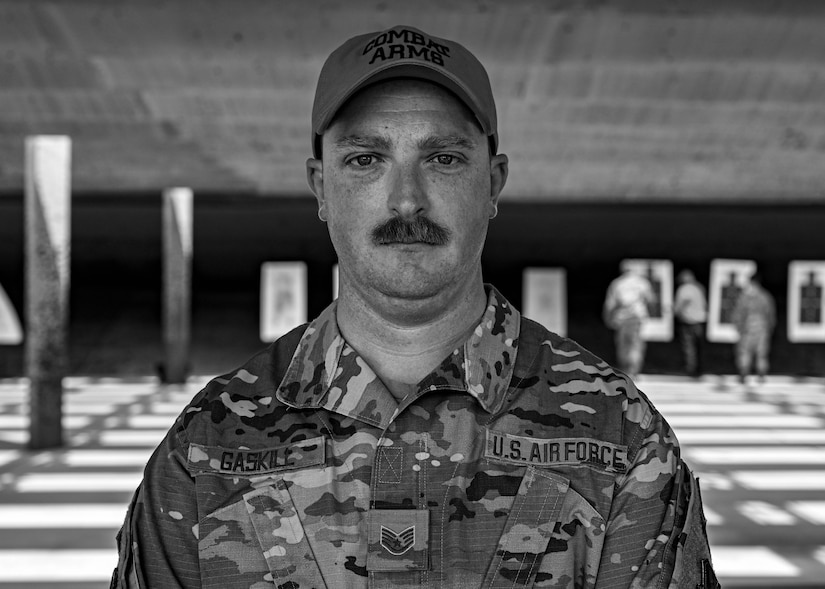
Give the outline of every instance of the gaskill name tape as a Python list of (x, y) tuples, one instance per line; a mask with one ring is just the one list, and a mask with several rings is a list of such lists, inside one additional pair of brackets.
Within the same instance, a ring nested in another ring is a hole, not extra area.
[(323, 465), (325, 461), (325, 442), (323, 436), (274, 447), (257, 449), (248, 449), (212, 447), (195, 444), (190, 445), (188, 459), (190, 469), (201, 472), (212, 472), (237, 475), (246, 474), (261, 474), (282, 470), (297, 469), (312, 466)]
[(529, 464), (537, 466), (575, 465), (584, 464), (599, 467), (612, 472), (624, 472), (627, 468), (627, 447), (591, 438), (560, 438), (546, 439), (502, 433), (487, 430), (484, 457), (513, 464)]

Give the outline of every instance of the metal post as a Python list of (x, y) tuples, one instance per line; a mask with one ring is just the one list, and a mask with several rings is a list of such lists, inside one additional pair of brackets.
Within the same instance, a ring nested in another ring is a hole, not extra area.
[(163, 193), (163, 333), (165, 352), (163, 380), (170, 383), (180, 383), (185, 382), (189, 368), (191, 309), (191, 266), (193, 243), (192, 233), (193, 217), (193, 194), (190, 188), (170, 188)]
[(70, 269), (70, 223), (71, 219), (70, 184), (71, 140), (64, 136), (35, 136), (26, 138), (25, 219), (26, 317), (27, 330), (26, 345), (26, 372), (30, 380), (30, 448), (57, 447), (63, 445), (62, 418), (62, 380), (66, 373), (68, 361), (67, 340)]

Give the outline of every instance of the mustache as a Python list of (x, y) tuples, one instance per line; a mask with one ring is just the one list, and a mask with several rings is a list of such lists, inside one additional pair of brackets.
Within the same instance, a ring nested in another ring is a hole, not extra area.
[(393, 217), (375, 227), (372, 232), (373, 242), (378, 245), (420, 243), (431, 245), (445, 245), (450, 239), (450, 230), (424, 216), (417, 216), (412, 219), (405, 219), (398, 217)]

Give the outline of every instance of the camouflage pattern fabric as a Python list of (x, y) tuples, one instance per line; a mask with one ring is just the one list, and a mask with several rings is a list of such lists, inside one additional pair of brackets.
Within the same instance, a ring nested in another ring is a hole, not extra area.
[(488, 287), (488, 307), (475, 332), (399, 404), (360, 356), (340, 337), (334, 303), (309, 325), (288, 334), (233, 373), (214, 379), (186, 407), (146, 467), (145, 476), (120, 536), (120, 564), (113, 587), (263, 589), (418, 587), (690, 588), (709, 587), (710, 557), (697, 483), (679, 456), (678, 442), (666, 422), (628, 378), (571, 341), (553, 334), (519, 314), (495, 289)]
[(735, 304), (732, 313), (732, 320), (739, 334), (739, 338), (735, 346), (735, 353), (737, 369), (740, 375), (748, 375), (754, 365), (758, 374), (764, 376), (769, 371), (770, 340), (776, 321), (775, 303), (773, 297), (761, 286), (752, 283), (745, 286)]

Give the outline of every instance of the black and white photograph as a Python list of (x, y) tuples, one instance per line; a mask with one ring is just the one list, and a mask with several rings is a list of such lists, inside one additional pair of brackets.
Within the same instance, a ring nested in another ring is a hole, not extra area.
[(303, 0), (0, 0), (0, 589), (516, 589), (825, 589), (825, 0)]

